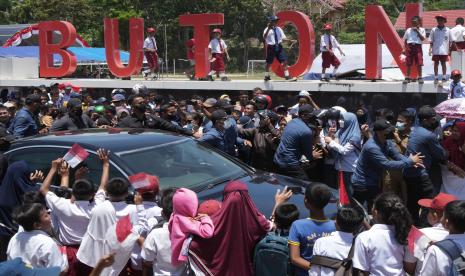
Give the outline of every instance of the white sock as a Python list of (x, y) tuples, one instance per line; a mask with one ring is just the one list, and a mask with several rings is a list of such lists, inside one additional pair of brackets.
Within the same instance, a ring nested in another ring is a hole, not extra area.
[(338, 68), (334, 68), (333, 73), (334, 76), (337, 72)]
[(324, 74), (323, 72), (321, 75), (322, 78), (325, 78), (326, 76), (325, 72)]
[(226, 72), (220, 72), (220, 78), (226, 77), (228, 76), (224, 73)]
[(216, 71), (212, 70), (212, 72), (211, 70), (209, 74), (207, 75), (212, 76), (214, 75)]
[(265, 76), (268, 77), (270, 76), (269, 72), (265, 72)]
[(289, 72), (290, 71), (286, 70), (284, 72), (285, 77), (289, 77)]

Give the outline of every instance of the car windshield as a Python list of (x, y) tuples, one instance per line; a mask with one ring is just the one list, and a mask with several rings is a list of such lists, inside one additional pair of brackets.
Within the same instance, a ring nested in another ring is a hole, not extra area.
[(117, 153), (131, 169), (136, 173), (143, 172), (158, 176), (161, 189), (168, 187), (177, 187), (200, 188), (206, 185), (212, 185), (241, 177), (248, 174), (243, 168), (214, 151), (205, 147), (198, 143), (190, 139), (185, 139), (165, 144)]

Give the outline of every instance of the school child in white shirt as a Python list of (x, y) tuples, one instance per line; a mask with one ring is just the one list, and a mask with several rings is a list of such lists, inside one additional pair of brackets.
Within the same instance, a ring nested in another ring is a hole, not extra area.
[(424, 82), (422, 76), (423, 56), (422, 47), (422, 43), (426, 38), (426, 33), (424, 28), (420, 27), (420, 20), (421, 20), (419, 16), (414, 16), (411, 20), (412, 27), (407, 29), (405, 33), (403, 38), (404, 42), (404, 48), (403, 52), (406, 56), (407, 75), (403, 83), (406, 84), (411, 81), (411, 69), (414, 64), (417, 68), (418, 76), (418, 82), (422, 84)]
[(451, 29), (450, 31), (452, 43), (451, 44), (451, 51), (457, 51), (465, 49), (465, 31), (464, 22), (464, 18), (460, 17), (459, 16), (456, 20), (456, 26)]
[(221, 39), (222, 31), (217, 28), (213, 30), (213, 37), (208, 46), (210, 54), (211, 67), (211, 71), (208, 75), (208, 80), (214, 80), (213, 75), (215, 74), (220, 77), (222, 81), (230, 80), (225, 73), (224, 57), (226, 57), (229, 62), (230, 59), (226, 43)]
[(447, 19), (444, 15), (439, 15), (435, 17), (438, 23), (437, 27), (432, 28), (429, 38), (430, 42), (429, 55), (432, 55), (432, 59), (434, 63), (434, 83), (437, 84), (438, 82), (438, 71), (439, 63), (441, 63), (442, 71), (442, 81), (443, 83), (447, 81), (446, 76), (446, 69), (447, 71), (446, 63), (448, 59), (450, 52), (450, 45), (451, 41), (450, 36), (450, 32), (449, 28), (445, 26)]
[(343, 260), (349, 257), (349, 252), (353, 246), (354, 236), (353, 234), (359, 229), (363, 221), (363, 217), (360, 211), (351, 206), (344, 206), (338, 209), (336, 220), (336, 231), (330, 234), (330, 236), (322, 237), (316, 241), (313, 250), (312, 264), (309, 273), (310, 276), (331, 276), (335, 275), (335, 270), (331, 268), (320, 265), (317, 261), (318, 256), (327, 257), (339, 260)]
[(147, 237), (144, 243), (141, 254), (144, 261), (144, 275), (148, 275), (151, 267), (153, 275), (169, 275), (178, 276), (185, 275), (187, 268), (185, 264), (183, 264), (176, 266), (172, 265), (171, 260), (171, 252), (172, 254), (171, 246), (170, 233), (168, 229), (168, 222), (173, 209), (172, 199), (177, 188), (170, 188), (163, 191), (161, 199), (162, 213), (164, 220), (163, 226), (152, 230)]
[(24, 231), (18, 233), (13, 236), (8, 245), (7, 253), (8, 261), (20, 257), (24, 263), (35, 268), (59, 267), (62, 272), (66, 270), (67, 264), (64, 259), (57, 244), (46, 232), (51, 230), (51, 218), (49, 213), (44, 206), (38, 203), (31, 203), (18, 207), (15, 213), (15, 220), (23, 227)]
[(453, 70), (451, 73), (451, 77), (452, 81), (449, 86), (448, 88), (444, 88), (444, 91), (448, 92), (448, 99), (459, 98), (465, 98), (465, 83), (462, 82), (462, 76), (460, 71), (458, 70)]
[(413, 274), (416, 266), (416, 258), (410, 254), (407, 246), (407, 237), (412, 224), (412, 219), (407, 209), (404, 205), (399, 197), (393, 194), (382, 194), (375, 200), (372, 214), (376, 224), (373, 225), (370, 230), (360, 233), (357, 237), (355, 243), (355, 248), (353, 260), (353, 267), (359, 270), (366, 275), (406, 275), (406, 273)]
[(150, 27), (148, 28), (147, 29), (147, 36), (145, 40), (144, 41), (143, 48), (145, 57), (147, 62), (149, 66), (148, 70), (143, 71), (143, 75), (146, 80), (148, 79), (150, 73), (150, 78), (154, 79), (156, 77), (155, 73), (158, 69), (158, 63), (157, 44), (154, 36), (156, 31), (155, 28)]
[(465, 251), (465, 201), (461, 200), (462, 201), (457, 200), (447, 204), (444, 211), (444, 215), (442, 219), (442, 223), (449, 232), (449, 234), (443, 241), (435, 243), (428, 248), (422, 268), (419, 275), (431, 276), (430, 275), (442, 276), (455, 275), (451, 273), (453, 268), (452, 261), (453, 261), (449, 256), (445, 249), (447, 246), (453, 248), (463, 255)]
[(324, 24), (323, 29), (324, 34), (321, 37), (320, 50), (322, 54), (322, 70), (321, 81), (329, 81), (329, 78), (326, 77), (326, 69), (331, 67), (329, 66), (335, 66), (333, 71), (332, 76), (335, 80), (335, 75), (339, 66), (340, 66), (340, 62), (338, 58), (334, 55), (333, 49), (337, 48), (342, 56), (346, 56), (345, 55), (340, 46), (336, 38), (331, 34), (332, 26), (331, 24)]

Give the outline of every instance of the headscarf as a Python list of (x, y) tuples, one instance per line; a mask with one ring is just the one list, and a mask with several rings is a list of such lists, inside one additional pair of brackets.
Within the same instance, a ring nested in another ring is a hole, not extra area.
[(342, 113), (342, 114), (344, 121), (344, 128), (340, 129), (338, 132), (339, 144), (343, 146), (348, 143), (350, 143), (354, 146), (359, 149), (361, 148), (361, 133), (357, 118), (355, 114), (354, 113), (346, 112), (347, 113)]
[(174, 266), (176, 266), (187, 260), (187, 254), (183, 250), (188, 246), (189, 238), (191, 234), (197, 235), (203, 237), (210, 237), (213, 233), (213, 228), (208, 225), (213, 226), (210, 219), (208, 217), (208, 221), (198, 221), (193, 219), (197, 216), (198, 206), (198, 199), (196, 193), (191, 190), (185, 188), (181, 188), (176, 191), (173, 197), (173, 211), (168, 226), (170, 234), (172, 253), (171, 261)]
[(248, 192), (247, 186), (243, 183), (238, 181), (234, 181), (226, 185), (224, 192), (224, 197), (222, 207), (212, 218), (215, 229), (213, 236), (209, 240), (196, 237), (192, 241), (189, 252), (192, 259), (198, 268), (202, 270), (206, 275), (234, 276), (239, 275), (244, 276), (253, 275), (253, 266), (252, 264), (254, 247), (267, 232), (271, 226), (269, 222), (257, 209)]
[(461, 151), (461, 147), (462, 147), (465, 141), (465, 122), (460, 121), (454, 123), (454, 126), (458, 128), (460, 134), (460, 138), (458, 140), (454, 140), (451, 136), (447, 137), (443, 142), (443, 144), (444, 148), (448, 151), (449, 155), (449, 156), (448, 160), (463, 169), (465, 169), (465, 154)]
[[(22, 204), (22, 198), (25, 193), (38, 190), (38, 187), (29, 179), (31, 171), (28, 165), (25, 161), (16, 161), (9, 166), (7, 170), (4, 178), (0, 187), (0, 222), (9, 228), (14, 230), (18, 227), (13, 223), (12, 216), (12, 212), (14, 208)], [(0, 234), (4, 231), (2, 227), (0, 227)]]
[(97, 206), (92, 210), (88, 227), (81, 244), (77, 253), (77, 257), (79, 261), (91, 267), (95, 267), (100, 258), (110, 253), (110, 248), (107, 242), (107, 230), (116, 224), (116, 212), (110, 201), (105, 201)]

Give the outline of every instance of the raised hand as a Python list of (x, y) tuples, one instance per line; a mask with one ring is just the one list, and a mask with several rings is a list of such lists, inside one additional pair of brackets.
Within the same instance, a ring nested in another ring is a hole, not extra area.
[(30, 174), (30, 181), (33, 182), (39, 182), (43, 180), (44, 178), (43, 172), (38, 170), (36, 170)]
[(62, 160), (60, 166), (59, 170), (59, 174), (63, 177), (64, 176), (69, 176), (69, 170), (70, 166), (69, 165), (66, 161)]
[(101, 148), (97, 150), (97, 154), (99, 157), (99, 158), (103, 164), (109, 164), (109, 155), (110, 151)]
[(85, 175), (89, 173), (89, 169), (86, 167), (80, 167), (80, 168), (76, 170), (75, 175), (75, 180), (82, 179), (86, 176)]
[(291, 198), (293, 194), (292, 190), (288, 189), (288, 188), (286, 185), (282, 192), (280, 189), (278, 189), (275, 195), (275, 204), (278, 205), (283, 203), (289, 200), (289, 198)]
[(323, 158), (323, 151), (319, 149), (314, 148), (313, 152), (312, 153), (313, 159), (319, 159)]
[(52, 160), (51, 166), (51, 170), (55, 170), (56, 171), (61, 165), (62, 160), (64, 159), (61, 158), (57, 158), (59, 159)]

